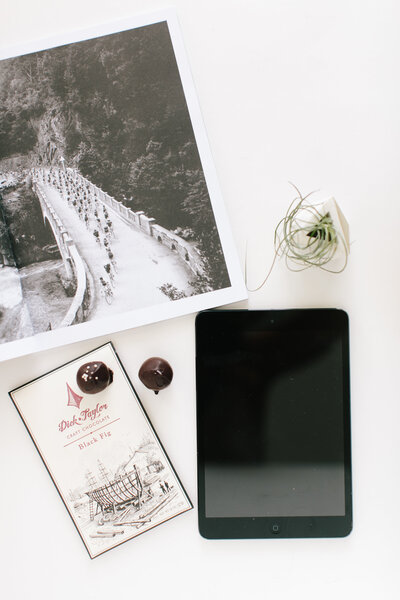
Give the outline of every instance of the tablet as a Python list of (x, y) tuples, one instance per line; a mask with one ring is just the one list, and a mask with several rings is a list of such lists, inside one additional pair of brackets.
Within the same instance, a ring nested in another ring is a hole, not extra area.
[(199, 530), (205, 538), (254, 538), (341, 537), (350, 534), (352, 523), (349, 365), (349, 330), (347, 313), (334, 309), (298, 309), (261, 311), (227, 310), (204, 311), (198, 315), (196, 321), (196, 360)]

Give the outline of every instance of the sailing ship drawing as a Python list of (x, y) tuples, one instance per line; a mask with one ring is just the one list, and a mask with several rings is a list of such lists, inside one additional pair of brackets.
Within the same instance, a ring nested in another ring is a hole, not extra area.
[[(174, 512), (177, 503), (180, 499), (180, 495), (173, 482), (174, 478), (160, 458), (154, 451), (154, 444), (147, 443), (135, 450), (130, 449), (129, 458), (118, 467), (113, 475), (99, 458), (97, 464), (98, 477), (94, 475), (92, 471), (86, 471), (86, 486), (80, 495), (80, 499), (74, 505), (74, 510), (82, 515), (82, 509), (85, 508), (85, 515), (86, 527), (91, 538), (108, 538), (125, 534), (125, 530), (120, 527), (127, 527), (131, 532), (134, 528), (139, 529), (151, 527), (167, 517), (169, 512)], [(103, 527), (108, 525), (113, 525), (111, 530)]]

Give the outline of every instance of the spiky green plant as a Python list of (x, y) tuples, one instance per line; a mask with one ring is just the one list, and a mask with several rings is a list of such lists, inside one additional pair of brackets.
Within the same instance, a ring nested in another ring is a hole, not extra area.
[[(312, 193), (303, 196), (296, 186), (292, 184), (298, 194), (291, 203), (285, 215), (278, 224), (275, 230), (274, 237), (275, 252), (271, 266), (263, 282), (256, 288), (248, 291), (257, 291), (263, 287), (272, 271), (277, 257), (284, 257), (287, 267), (293, 271), (301, 271), (314, 266), (332, 273), (341, 273), (347, 265), (348, 253), (346, 244), (341, 234), (335, 228), (330, 214), (321, 212), (320, 208), (322, 204), (311, 204), (308, 200)], [(326, 266), (331, 262), (340, 246), (344, 248), (344, 262), (338, 269)], [(247, 268), (245, 268), (245, 277), (247, 283)]]

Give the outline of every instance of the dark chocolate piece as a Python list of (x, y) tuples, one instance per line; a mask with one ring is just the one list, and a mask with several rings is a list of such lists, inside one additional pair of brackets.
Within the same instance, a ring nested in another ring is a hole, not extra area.
[(173, 376), (173, 371), (170, 365), (166, 360), (159, 357), (151, 357), (143, 363), (139, 371), (139, 378), (146, 387), (152, 390), (157, 394), (161, 390), (167, 387), (171, 383)]
[(94, 362), (84, 363), (79, 369), (76, 377), (77, 383), (81, 391), (87, 394), (94, 394), (102, 391), (112, 383), (113, 379), (113, 371), (106, 366), (102, 361), (95, 361)]

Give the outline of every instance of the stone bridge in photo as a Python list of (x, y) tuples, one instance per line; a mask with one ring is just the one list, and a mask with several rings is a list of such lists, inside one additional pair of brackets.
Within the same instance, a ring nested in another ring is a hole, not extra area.
[(146, 216), (143, 211), (134, 212), (119, 201), (112, 197), (85, 178), (78, 171), (71, 169), (67, 169), (67, 171), (73, 172), (75, 177), (81, 182), (84, 187), (99, 197), (101, 201), (114, 211), (117, 215), (131, 226), (141, 231), (145, 234), (154, 237), (160, 243), (179, 255), (186, 263), (195, 275), (204, 275), (204, 270), (202, 260), (194, 244), (186, 241), (184, 239), (156, 223), (154, 218)]
[[(60, 326), (65, 326), (84, 321), (93, 303), (93, 295), (100, 296), (101, 288), (99, 282), (106, 274), (97, 270), (95, 278), (87, 265), (94, 265), (102, 260), (100, 254), (106, 251), (110, 258), (113, 254), (110, 247), (103, 236), (106, 229), (103, 213), (107, 215), (111, 228), (111, 221), (116, 225), (116, 220), (124, 223), (123, 227), (153, 240), (152, 244), (159, 244), (164, 248), (163, 253), (172, 257), (182, 264), (182, 269), (192, 273), (192, 277), (205, 275), (201, 257), (194, 245), (156, 223), (154, 219), (145, 215), (143, 211), (134, 212), (119, 201), (109, 195), (80, 174), (76, 169), (52, 168), (32, 168), (32, 186), (39, 200), (44, 220), (51, 227), (63, 261), (67, 278), (74, 282), (76, 290), (71, 306)], [(81, 237), (88, 237), (92, 247), (89, 259), (82, 250)], [(75, 223), (70, 220), (70, 213), (75, 213)], [(97, 234), (98, 247), (92, 236)], [(100, 239), (105, 241), (106, 247), (102, 247)], [(93, 214), (95, 214), (99, 225), (97, 226)], [(90, 205), (90, 219), (88, 215), (88, 205)], [(101, 224), (98, 213), (103, 218)], [(86, 218), (86, 230), (83, 226)]]
[(85, 301), (87, 298), (88, 292), (86, 272), (84, 262), (72, 239), (50, 203), (46, 197), (46, 195), (37, 183), (37, 181), (33, 180), (33, 188), (39, 200), (43, 216), (45, 222), (47, 221), (52, 230), (60, 252), (68, 279), (74, 279), (76, 283), (76, 291), (70, 308), (61, 323), (60, 327), (67, 326), (82, 321)]

